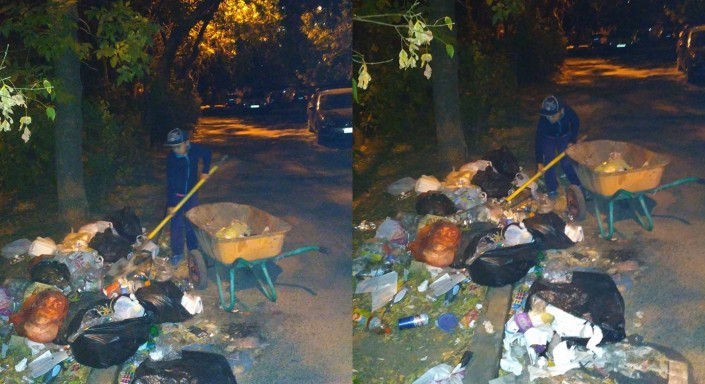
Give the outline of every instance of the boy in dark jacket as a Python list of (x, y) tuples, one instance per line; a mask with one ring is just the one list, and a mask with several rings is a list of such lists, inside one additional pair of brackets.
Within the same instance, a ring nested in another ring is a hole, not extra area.
[[(537, 166), (539, 172), (560, 153), (564, 152), (569, 146), (577, 142), (580, 124), (579, 118), (573, 108), (559, 100), (554, 96), (548, 96), (543, 100), (536, 132), (535, 150)], [(552, 198), (556, 198), (558, 185), (555, 169), (552, 167), (544, 172), (544, 179), (548, 195)], [(572, 166), (568, 157), (563, 157), (559, 162), (564, 173), (571, 184), (580, 186), (580, 182)]]
[[(167, 156), (167, 206), (170, 213), (189, 191), (196, 185), (200, 178), (206, 178), (210, 170), (211, 158), (211, 149), (189, 141), (187, 133), (176, 127), (168, 133), (164, 146), (169, 146), (173, 149)], [(198, 197), (195, 193), (185, 203), (173, 217), (171, 221), (170, 236), (170, 243), (173, 255), (171, 259), (172, 264), (176, 266), (184, 256), (184, 232), (186, 236), (186, 245), (188, 250), (197, 249), (198, 245), (196, 236), (191, 223), (186, 220), (184, 213), (193, 207), (198, 205)], [(199, 162), (202, 162), (202, 171), (199, 173)]]

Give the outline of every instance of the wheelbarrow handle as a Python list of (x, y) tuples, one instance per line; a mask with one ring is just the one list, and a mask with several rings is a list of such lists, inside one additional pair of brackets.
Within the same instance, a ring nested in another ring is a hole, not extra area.
[(196, 193), (201, 186), (210, 178), (224, 162), (228, 157), (227, 155), (224, 155), (218, 163), (211, 168), (208, 174), (209, 176), (208, 178), (200, 179), (191, 189), (179, 202), (174, 208), (157, 226), (152, 232), (150, 232), (146, 239), (151, 241), (159, 232), (174, 216), (178, 211), (188, 200), (192, 195)]

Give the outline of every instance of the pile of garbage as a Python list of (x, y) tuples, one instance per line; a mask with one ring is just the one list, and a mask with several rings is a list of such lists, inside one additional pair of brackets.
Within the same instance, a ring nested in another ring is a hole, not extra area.
[[(444, 342), (451, 353), (440, 355), (441, 359), (419, 356), (423, 372), (412, 372), (418, 383), (427, 383), (430, 376), (437, 382), (453, 383), (465, 373), (462, 358), (476, 327), (491, 328), (493, 324), (477, 324), (483, 309), (482, 303), (487, 287), (498, 287), (517, 283), (539, 264), (547, 250), (571, 247), (583, 239), (582, 228), (553, 212), (556, 204), (534, 183), (527, 187), (532, 196), (512, 207), (503, 200), (529, 180), (507, 146), (484, 154), (481, 159), (464, 164), (441, 179), (423, 174), (418, 180), (407, 177), (388, 185), (387, 192), (401, 201), (414, 198), (413, 212), (403, 211), (378, 223), (364, 221), (356, 227), (367, 239), (355, 247), (353, 275), (356, 279), (353, 320), (356, 324), (354, 335), (358, 344), (366, 334), (382, 334), (387, 342), (401, 347), (404, 342), (411, 341), (412, 333)], [(354, 367), (366, 366), (364, 357), (354, 356)], [(363, 381), (373, 379), (360, 370), (357, 377)]]
[[(569, 249), (547, 251), (544, 259), (515, 285), (509, 318), (504, 325), (503, 353), (500, 363), (500, 377), (489, 383), (493, 384), (514, 383), (603, 383), (610, 380), (622, 382), (685, 383), (688, 377), (687, 363), (666, 354), (659, 346), (645, 343), (638, 334), (626, 335), (625, 306), (622, 294), (630, 290), (641, 269), (638, 261), (620, 252), (611, 251), (603, 255), (587, 247), (574, 247)], [(637, 329), (642, 326), (638, 321), (630, 326)]]
[[(363, 332), (380, 334), (397, 349), (412, 350), (404, 342), (412, 343), (408, 329), (424, 330), (420, 337), (430, 340), (431, 336), (453, 352), (434, 359), (423, 357), (414, 362), (424, 371), (408, 371), (415, 383), (462, 383), (465, 362), (458, 359), (466, 348), (475, 328), (480, 327), (487, 333), (504, 330), (500, 377), (492, 383), (574, 382), (579, 383), (603, 382), (608, 377), (623, 377), (628, 379), (659, 378), (660, 382), (684, 370), (685, 364), (668, 359), (658, 350), (627, 337), (624, 302), (621, 293), (630, 288), (640, 266), (636, 259), (604, 255), (582, 244), (584, 236), (582, 227), (574, 223), (565, 206), (565, 196), (550, 200), (537, 183), (526, 186), (528, 179), (508, 149), (504, 147), (486, 154), (480, 159), (463, 165), (443, 178), (425, 175), (417, 179), (406, 177), (391, 184), (386, 191), (400, 200), (414, 199), (414, 212), (402, 212), (379, 223), (364, 221), (356, 227), (360, 232), (375, 235), (356, 247), (353, 274), (356, 278), (353, 319), (356, 323), (357, 340), (361, 340)], [(506, 324), (478, 323), (483, 313), (482, 300), (486, 288), (507, 286), (515, 287), (512, 308)], [(384, 365), (385, 357), (370, 361), (354, 356), (354, 364), (361, 379), (374, 379), (374, 375), (364, 373), (364, 368)], [(599, 167), (602, 172), (615, 172), (630, 168), (617, 153)], [(505, 199), (521, 186), (530, 191), (530, 196), (517, 204), (508, 204)], [(440, 340), (436, 335), (451, 330), (453, 338)], [(453, 301), (472, 305), (454, 306)], [(379, 343), (368, 346), (382, 349)], [(391, 365), (403, 364), (397, 359)]]
[(200, 297), (192, 293), (188, 279), (177, 280), (168, 257), (171, 252), (166, 246), (160, 246), (145, 238), (139, 219), (132, 208), (124, 207), (103, 220), (90, 223), (66, 235), (59, 244), (49, 237), (38, 237), (34, 240), (18, 239), (2, 247), (2, 256), (12, 265), (27, 265), (26, 278), (18, 276), (7, 277), (0, 287), (0, 340), (3, 348), (0, 358), (0, 375), (8, 382), (48, 382), (59, 376), (62, 382), (85, 382), (89, 369), (126, 365), (133, 369), (120, 382), (144, 383), (171, 380), (199, 383), (212, 382), (235, 383), (232, 365), (221, 352), (192, 350), (172, 351), (167, 358), (159, 350), (162, 325), (172, 325), (189, 320), (203, 311), (203, 304)]

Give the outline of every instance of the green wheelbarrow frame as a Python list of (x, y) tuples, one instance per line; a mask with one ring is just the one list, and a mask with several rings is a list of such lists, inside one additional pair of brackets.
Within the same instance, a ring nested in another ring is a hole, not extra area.
[[(306, 246), (282, 253), (277, 256), (250, 261), (242, 258), (237, 258), (233, 264), (226, 264), (208, 257), (214, 264), (217, 286), (221, 307), (225, 310), (231, 312), (234, 308), (237, 301), (244, 306), (241, 300), (236, 297), (235, 290), (235, 274), (237, 268), (247, 268), (251, 271), (264, 295), (272, 302), (276, 302), (277, 296), (275, 288), (267, 269), (266, 262), (275, 262), (282, 259), (311, 251), (318, 251), (325, 254), (325, 249), (318, 246)], [(195, 258), (201, 258), (201, 261), (195, 260), (198, 265), (198, 268), (203, 270), (198, 272), (204, 274), (197, 279), (207, 279), (207, 267), (203, 258), (205, 254), (199, 250), (197, 256), (193, 250), (189, 255)], [(225, 268), (227, 272), (229, 280), (229, 295), (227, 299), (225, 296), (221, 275), (221, 268)], [(260, 271), (262, 276), (257, 276), (256, 271)], [(190, 276), (192, 280), (194, 276)]]
[[(275, 288), (267, 269), (266, 263), (301, 254), (310, 251), (317, 250), (322, 253), (328, 253), (325, 249), (315, 246), (307, 246), (282, 253), (282, 248), (287, 232), (292, 229), (290, 224), (262, 210), (252, 206), (227, 202), (203, 204), (190, 209), (185, 215), (193, 225), (193, 229), (198, 242), (198, 249), (188, 253), (189, 278), (199, 290), (206, 288), (208, 281), (206, 259), (212, 260), (215, 264), (216, 277), (221, 305), (226, 311), (232, 311), (236, 302), (235, 289), (235, 272), (237, 268), (247, 268), (251, 270), (265, 296), (273, 303), (277, 298)], [(222, 237), (216, 236), (219, 230), (238, 222), (242, 224), (252, 233), (231, 237)], [(220, 269), (223, 267), (227, 270), (230, 284), (230, 295), (227, 301), (223, 290)]]
[[(662, 190), (682, 185), (687, 183), (696, 182), (700, 184), (705, 184), (705, 179), (694, 177), (687, 177), (648, 190), (637, 192), (632, 192), (621, 189), (611, 196), (604, 196), (591, 191), (592, 195), (598, 200), (593, 202), (596, 219), (601, 237), (607, 240), (612, 239), (614, 232), (614, 205), (616, 201), (626, 200), (633, 204), (633, 201), (638, 201), (640, 210), (632, 205), (632, 209), (635, 214), (637, 220), (641, 227), (648, 231), (654, 230), (654, 223), (651, 214), (648, 209), (644, 197), (647, 194), (652, 194)], [(606, 233), (599, 206), (601, 202), (606, 202), (608, 206)], [(576, 196), (577, 199), (584, 199), (584, 196)], [(572, 190), (573, 193), (580, 193), (575, 190)]]

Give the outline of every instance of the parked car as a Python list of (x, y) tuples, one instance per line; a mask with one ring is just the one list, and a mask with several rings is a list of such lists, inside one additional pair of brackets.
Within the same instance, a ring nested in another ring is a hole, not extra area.
[(338, 139), (352, 142), (352, 134), (353, 130), (352, 119), (352, 88), (336, 88), (317, 92), (311, 99), (308, 106), (308, 129), (316, 134), (317, 142), (320, 144), (330, 140)]
[(244, 111), (254, 112), (261, 111), (267, 109), (270, 105), (272, 100), (270, 92), (258, 91), (254, 90), (247, 93), (243, 96), (241, 104)]
[(693, 83), (696, 79), (696, 77), (705, 76), (705, 25), (690, 28), (684, 31), (678, 40), (676, 51), (676, 66), (679, 71), (685, 72), (687, 81)]

